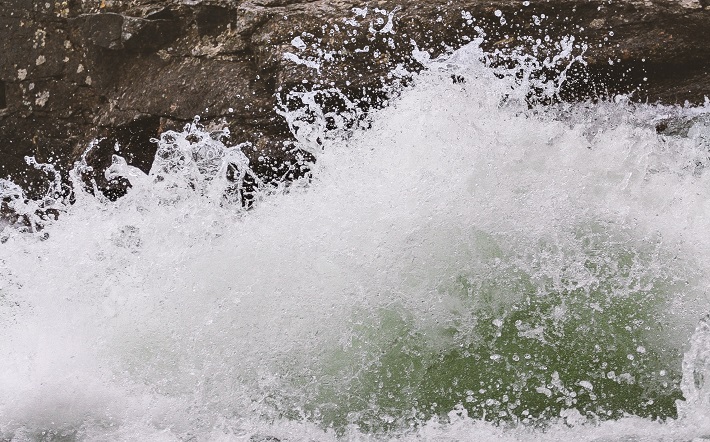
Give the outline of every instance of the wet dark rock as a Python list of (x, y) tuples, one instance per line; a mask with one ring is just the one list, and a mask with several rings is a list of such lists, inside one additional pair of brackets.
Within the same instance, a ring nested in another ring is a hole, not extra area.
[(5, 110), (7, 108), (6, 93), (6, 86), (4, 81), (0, 81), (0, 112)]
[(236, 18), (236, 14), (232, 14), (228, 8), (220, 6), (214, 6), (208, 5), (196, 12), (195, 22), (200, 36), (209, 36), (216, 37), (227, 29), (229, 25)]
[[(164, 130), (179, 128), (200, 114), (204, 123), (227, 124), (232, 134), (229, 144), (252, 143), (246, 153), (254, 170), (268, 183), (307, 174), (303, 152), (293, 151), (287, 124), (273, 110), (286, 91), (306, 87), (339, 87), (365, 110), (381, 104), (387, 95), (381, 88), (398, 80), (389, 74), (396, 66), (415, 71), (422, 67), (411, 56), (413, 45), (435, 57), (484, 34), (484, 47), (502, 64), (511, 62), (504, 55), (519, 46), (541, 58), (560, 51), (553, 42), (574, 35), (575, 55), (583, 52), (587, 64), (573, 66), (558, 99), (573, 100), (605, 97), (619, 93), (631, 93), (634, 100), (669, 103), (701, 103), (710, 90), (710, 42), (705, 35), (710, 26), (710, 13), (704, 0), (655, 0), (647, 1), (553, 0), (543, 1), (491, 0), (363, 1), (339, 0), (136, 0), (58, 1), (0, 0), (0, 159), (0, 179), (9, 177), (37, 197), (47, 190), (47, 175), (25, 164), (25, 155), (55, 165), (66, 174), (92, 139), (101, 139), (100, 146), (88, 159), (94, 168), (91, 176), (100, 192), (117, 199), (129, 186), (124, 182), (107, 182), (102, 174), (116, 152), (147, 172), (157, 147), (148, 140)], [(554, 67), (537, 73), (541, 76), (555, 76)], [(315, 65), (326, 53), (331, 61)]]
[(154, 51), (175, 39), (178, 35), (179, 29), (172, 20), (156, 19), (160, 13), (151, 14), (148, 18), (138, 18), (115, 13), (93, 13), (82, 15), (76, 18), (72, 24), (80, 27), (80, 31), (89, 43), (102, 48), (117, 50), (130, 50), (148, 52)]

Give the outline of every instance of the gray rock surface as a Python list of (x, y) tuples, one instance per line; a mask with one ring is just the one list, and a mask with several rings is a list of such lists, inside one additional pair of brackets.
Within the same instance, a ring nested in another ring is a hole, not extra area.
[[(388, 74), (397, 65), (416, 70), (419, 64), (411, 58), (413, 43), (435, 56), (485, 33), (484, 49), (491, 51), (533, 46), (539, 38), (538, 57), (555, 50), (552, 43), (565, 36), (574, 36), (578, 51), (586, 43), (586, 67), (573, 70), (560, 99), (583, 99), (633, 91), (635, 100), (666, 103), (701, 102), (710, 91), (710, 42), (706, 33), (710, 26), (710, 11), (698, 0), (543, 0), (410, 0), (404, 1), (285, 0), (0, 0), (0, 178), (9, 177), (36, 197), (47, 189), (47, 176), (25, 164), (25, 155), (36, 155), (37, 161), (54, 163), (66, 173), (93, 138), (105, 137), (88, 159), (99, 188), (112, 198), (121, 195), (126, 183), (107, 183), (101, 170), (109, 165), (116, 146), (129, 163), (148, 170), (156, 148), (149, 140), (163, 130), (180, 127), (199, 114), (205, 122), (226, 122), (232, 131), (231, 143), (251, 142), (254, 147), (246, 152), (254, 170), (268, 181), (288, 175), (283, 165), (296, 160), (287, 142), (291, 138), (284, 120), (274, 112), (277, 93), (309, 85), (336, 86), (349, 94), (364, 110), (382, 100), (381, 87), (393, 81)], [(331, 61), (314, 68), (325, 57)], [(290, 175), (303, 173), (297, 167)]]

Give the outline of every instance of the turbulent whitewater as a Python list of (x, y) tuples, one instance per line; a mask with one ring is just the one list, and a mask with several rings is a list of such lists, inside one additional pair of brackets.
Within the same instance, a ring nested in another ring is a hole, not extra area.
[[(55, 204), (57, 221), (34, 220), (29, 227), (4, 226), (0, 240), (0, 439), (13, 441), (216, 440), (570, 440), (710, 440), (710, 328), (704, 317), (710, 312), (710, 107), (676, 108), (633, 104), (622, 95), (608, 102), (530, 106), (525, 75), (504, 75), (481, 61), (484, 57), (474, 42), (449, 57), (433, 60), (384, 108), (363, 117), (352, 107), (337, 115), (319, 109), (317, 95), (336, 91), (296, 94), (303, 106), (279, 111), (293, 128), (299, 148), (317, 157), (311, 177), (261, 194), (247, 211), (239, 183), (251, 170), (239, 147), (226, 147), (224, 132), (209, 131), (196, 122), (181, 132), (163, 133), (152, 170), (147, 175), (116, 157), (108, 175), (128, 178), (133, 188), (115, 203), (88, 193), (80, 183), (81, 162), (74, 171), (75, 201)], [(13, 183), (3, 182), (0, 191), (15, 209), (31, 218), (39, 202), (26, 202)], [(663, 121), (678, 125), (673, 133), (658, 135), (656, 125)]]

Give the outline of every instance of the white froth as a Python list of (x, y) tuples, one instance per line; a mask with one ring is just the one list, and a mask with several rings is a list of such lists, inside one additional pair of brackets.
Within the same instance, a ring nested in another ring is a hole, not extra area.
[[(706, 275), (710, 275), (710, 179), (706, 169), (708, 128), (698, 122), (686, 137), (659, 137), (649, 122), (668, 109), (619, 103), (561, 105), (545, 110), (527, 110), (523, 94), (480, 63), (475, 44), (447, 59), (435, 61), (392, 105), (372, 115), (370, 130), (356, 130), (348, 137), (321, 137), (322, 151), (312, 143), (320, 133), (318, 124), (298, 129), (303, 148), (319, 154), (312, 183), (294, 185), (290, 192), (266, 196), (254, 209), (245, 213), (238, 201), (228, 199), (229, 183), (222, 179), (228, 163), (247, 167), (241, 150), (227, 148), (196, 126), (161, 138), (162, 157), (148, 176), (117, 158), (108, 174), (127, 176), (135, 186), (114, 204), (80, 192), (58, 221), (45, 227), (42, 237), (4, 229), (0, 253), (0, 435), (29, 441), (45, 430), (91, 440), (259, 440), (334, 440), (335, 432), (283, 411), (294, 403), (306, 407), (320, 384), (332, 383), (345, 389), (353, 378), (325, 376), (346, 373), (337, 363), (363, 370), (364, 362), (333, 357), (352, 348), (359, 320), (384, 309), (396, 309), (410, 320), (432, 354), (447, 348), (438, 330), (462, 307), (443, 290), (458, 275), (477, 271), (483, 231), (512, 254), (515, 265), (541, 278), (557, 275), (581, 277), (582, 271), (575, 268), (574, 229), (588, 224), (603, 225), (621, 240), (653, 245), (659, 254), (647, 272), (670, 273), (687, 284), (687, 291), (675, 293), (664, 316), (670, 326), (651, 344), (658, 348), (685, 347), (708, 304)], [(396, 434), (403, 440), (688, 440), (710, 434), (710, 410), (693, 408), (692, 421), (657, 422), (633, 417), (593, 425), (581, 423), (571, 410), (543, 432), (524, 427), (502, 428), (469, 417), (461, 410)], [(190, 134), (200, 137), (198, 161), (189, 161)], [(545, 241), (564, 251), (555, 257), (539, 251)], [(371, 440), (353, 425), (341, 437)], [(371, 335), (371, 345), (389, 346), (386, 338)], [(514, 293), (495, 301), (504, 305), (517, 301)], [(688, 405), (707, 407), (707, 397)], [(452, 73), (463, 77), (465, 82), (451, 82)], [(287, 54), (296, 63), (312, 63)], [(0, 181), (1, 189), (18, 190)]]

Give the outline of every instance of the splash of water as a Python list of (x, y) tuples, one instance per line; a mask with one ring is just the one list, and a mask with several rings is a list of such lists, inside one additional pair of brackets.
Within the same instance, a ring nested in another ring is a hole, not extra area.
[(678, 404), (679, 414), (688, 420), (707, 423), (707, 410), (710, 410), (710, 384), (708, 380), (710, 373), (710, 326), (707, 315), (698, 324), (695, 331), (690, 339), (690, 347), (684, 356), (682, 365), (683, 373), (683, 380), (681, 387), (685, 401)]
[[(153, 168), (146, 175), (116, 156), (106, 178), (127, 177), (133, 187), (116, 203), (95, 197), (75, 184), (75, 201), (57, 221), (45, 223), (40, 237), (5, 227), (0, 262), (0, 352), (0, 435), (9, 440), (236, 440), (370, 438), (496, 440), (592, 440), (687, 440), (708, 435), (707, 323), (695, 324), (707, 312), (708, 238), (708, 131), (701, 118), (683, 135), (656, 135), (653, 122), (670, 114), (707, 115), (707, 108), (688, 110), (617, 103), (561, 104), (545, 109), (527, 107), (530, 82), (489, 67), (475, 42), (448, 58), (434, 59), (390, 105), (367, 116), (325, 111), (315, 96), (339, 91), (304, 91), (290, 97), (305, 104), (297, 110), (281, 109), (302, 148), (318, 156), (313, 179), (264, 197), (246, 213), (239, 187), (251, 172), (239, 147), (226, 147), (223, 133), (210, 133), (197, 123), (162, 135)], [(1, 190), (18, 207), (26, 203), (17, 188), (3, 181)]]

